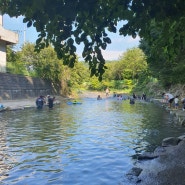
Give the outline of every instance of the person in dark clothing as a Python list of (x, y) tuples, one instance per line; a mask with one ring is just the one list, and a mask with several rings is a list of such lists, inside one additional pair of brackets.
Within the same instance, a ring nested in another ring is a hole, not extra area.
[(133, 94), (133, 98), (136, 99), (137, 98), (134, 92)]
[(102, 97), (99, 95), (98, 94), (97, 100), (102, 100)]
[(42, 96), (41, 96), (36, 99), (36, 103), (37, 109), (42, 109), (44, 104), (44, 101)]
[(134, 98), (130, 98), (130, 104), (135, 104), (135, 99)]
[(55, 97), (52, 98), (51, 96), (48, 96), (48, 106), (49, 108), (53, 108), (53, 103), (55, 99)]
[(146, 101), (146, 94), (144, 92), (142, 95), (142, 99)]
[(183, 112), (185, 109), (185, 99), (184, 97), (181, 101), (183, 106), (182, 107)]

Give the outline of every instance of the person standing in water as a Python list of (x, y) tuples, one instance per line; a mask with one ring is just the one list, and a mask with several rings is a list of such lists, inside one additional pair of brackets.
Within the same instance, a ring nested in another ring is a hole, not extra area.
[(53, 103), (55, 99), (55, 97), (52, 98), (49, 94), (48, 97), (48, 106), (50, 109), (53, 108), (54, 103), (53, 105)]
[(106, 94), (107, 98), (108, 97), (110, 92), (108, 88), (106, 88), (106, 92), (105, 90)]
[(99, 95), (98, 94), (97, 100), (102, 100), (102, 97)]
[(42, 109), (44, 104), (43, 96), (41, 96), (36, 99), (36, 103), (37, 109)]

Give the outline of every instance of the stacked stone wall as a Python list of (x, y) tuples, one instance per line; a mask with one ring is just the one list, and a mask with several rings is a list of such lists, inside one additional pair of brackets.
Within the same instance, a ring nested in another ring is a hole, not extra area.
[(50, 81), (48, 81), (38, 78), (32, 78), (27, 76), (10, 74), (8, 73), (0, 73), (0, 99), (3, 100), (10, 100), (27, 98), (36, 97), (40, 95), (45, 95), (43, 96), (50, 94), (54, 94), (54, 90)]

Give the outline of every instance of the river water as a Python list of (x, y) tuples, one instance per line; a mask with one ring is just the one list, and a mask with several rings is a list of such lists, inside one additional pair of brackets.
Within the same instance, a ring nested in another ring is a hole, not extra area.
[(29, 109), (18, 111), (6, 112), (0, 115), (1, 125), (1, 137), (3, 141), (1, 144), (5, 146), (4, 152), (9, 157), (4, 161), (9, 168), (6, 173), (0, 184), (7, 185), (85, 185), (126, 185), (127, 181), (125, 175), (133, 166), (137, 159), (135, 156), (145, 151), (153, 151), (156, 146), (160, 145), (163, 138), (171, 136), (178, 136), (185, 133), (185, 128), (175, 123), (169, 114), (162, 108), (152, 103), (137, 102), (133, 105), (130, 105), (128, 100), (121, 101), (111, 98), (98, 101), (94, 98), (82, 99), (82, 104), (78, 105), (68, 105), (64, 102), (55, 106), (53, 110), (49, 110), (47, 106), (43, 110)]

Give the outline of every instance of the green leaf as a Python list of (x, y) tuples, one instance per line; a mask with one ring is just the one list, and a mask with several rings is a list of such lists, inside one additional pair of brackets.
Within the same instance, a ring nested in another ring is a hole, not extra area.
[(23, 23), (25, 23), (29, 21), (30, 20), (25, 17), (23, 20)]
[(32, 26), (32, 21), (29, 21), (27, 24), (27, 26), (28, 28)]

